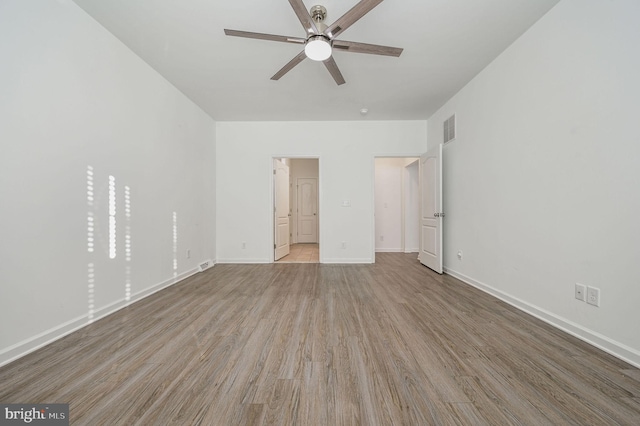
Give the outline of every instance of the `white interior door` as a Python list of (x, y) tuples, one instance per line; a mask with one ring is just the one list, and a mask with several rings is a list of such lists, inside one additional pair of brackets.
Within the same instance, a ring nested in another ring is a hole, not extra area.
[(318, 222), (317, 211), (317, 179), (313, 178), (299, 178), (297, 181), (297, 243), (317, 243), (317, 226)]
[(441, 144), (420, 157), (419, 179), (420, 183), (420, 244), (419, 261), (426, 266), (441, 274), (442, 270), (442, 220), (444, 216), (442, 212), (442, 146)]
[(274, 160), (274, 205), (275, 229), (274, 260), (277, 260), (289, 254), (290, 248), (290, 242), (289, 238), (290, 234), (289, 187), (289, 167), (278, 160)]

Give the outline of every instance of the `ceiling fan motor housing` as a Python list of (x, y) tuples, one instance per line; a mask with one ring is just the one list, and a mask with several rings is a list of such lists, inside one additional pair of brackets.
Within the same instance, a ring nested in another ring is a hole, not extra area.
[(305, 51), (308, 58), (317, 61), (323, 61), (327, 59), (331, 56), (332, 48), (332, 41), (324, 32), (327, 26), (324, 22), (327, 12), (325, 7), (321, 5), (316, 5), (310, 8), (310, 15), (314, 22), (318, 33), (310, 35), (305, 42)]

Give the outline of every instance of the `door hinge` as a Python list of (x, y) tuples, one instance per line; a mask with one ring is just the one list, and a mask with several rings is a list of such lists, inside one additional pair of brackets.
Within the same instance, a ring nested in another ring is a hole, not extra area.
[(273, 172), (274, 176), (276, 173), (276, 169), (274, 169)]
[(274, 249), (276, 249), (276, 244), (274, 242)]

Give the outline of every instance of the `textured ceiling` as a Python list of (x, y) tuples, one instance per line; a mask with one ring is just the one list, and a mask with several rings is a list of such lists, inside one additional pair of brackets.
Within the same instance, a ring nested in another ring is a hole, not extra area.
[[(77, 4), (217, 121), (361, 120), (360, 108), (369, 108), (368, 120), (425, 120), (476, 75), (553, 6), (559, 0), (386, 0), (341, 34), (339, 39), (405, 48), (399, 58), (334, 51), (334, 57), (346, 81), (345, 85), (337, 86), (322, 63), (305, 60), (278, 81), (269, 80), (272, 75), (300, 52), (300, 45), (225, 36), (223, 28), (299, 37), (305, 37), (305, 32), (287, 0), (74, 0)], [(307, 8), (319, 3), (329, 10), (326, 22), (330, 24), (356, 4), (358, 0), (305, 0)]]

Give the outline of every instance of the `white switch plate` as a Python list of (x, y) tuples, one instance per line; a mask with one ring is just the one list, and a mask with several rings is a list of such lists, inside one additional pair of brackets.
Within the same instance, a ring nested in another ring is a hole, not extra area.
[(575, 298), (582, 301), (586, 301), (586, 286), (582, 284), (576, 283), (575, 286)]
[(342, 205), (342, 207), (351, 207), (351, 203), (350, 200), (343, 200)]

